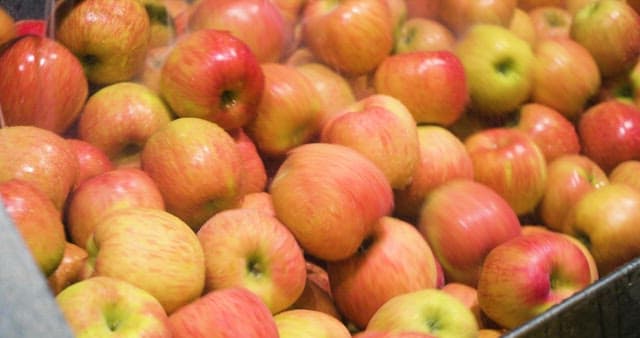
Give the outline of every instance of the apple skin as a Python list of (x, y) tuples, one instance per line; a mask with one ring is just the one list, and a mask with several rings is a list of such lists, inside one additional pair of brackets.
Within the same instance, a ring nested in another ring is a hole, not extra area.
[(155, 183), (147, 173), (137, 168), (121, 168), (108, 171), (93, 177), (80, 184), (69, 196), (65, 212), (65, 222), (70, 241), (86, 250), (87, 242), (94, 230), (97, 223), (110, 212), (116, 209), (134, 207), (143, 207), (164, 210), (164, 202), (161, 194)]
[(519, 7), (514, 10), (513, 15), (509, 24), (507, 28), (514, 33), (514, 34), (528, 43), (532, 46), (535, 44), (537, 36), (536, 35), (536, 31), (532, 20), (527, 11), (523, 10), (523, 9)]
[(268, 308), (257, 295), (247, 289), (239, 287), (231, 287), (206, 293), (199, 298), (177, 310), (169, 316), (169, 326), (174, 338), (278, 338), (278, 331), (274, 319)]
[(389, 300), (377, 310), (367, 325), (366, 331), (407, 332), (419, 332), (431, 334), (441, 338), (466, 337), (477, 337), (478, 327), (473, 313), (458, 299), (442, 290), (433, 288), (428, 288), (399, 295)]
[(199, 117), (216, 123), (226, 130), (242, 127), (253, 119), (264, 88), (265, 79), (259, 61), (246, 44), (226, 31), (220, 31), (212, 29), (202, 29), (183, 36), (177, 41), (166, 57), (160, 76), (160, 94), (179, 117)]
[(608, 177), (611, 183), (619, 183), (626, 184), (640, 191), (640, 176), (637, 174), (640, 173), (640, 160), (627, 160), (620, 163), (613, 168)]
[[(550, 6), (557, 7), (563, 7), (567, 4), (568, 0), (518, 0), (518, 7), (524, 9), (522, 10), (530, 11), (538, 7), (546, 7)], [(579, 1), (585, 1), (581, 0)], [(586, 0), (589, 1), (591, 0)]]
[(388, 180), (377, 166), (358, 152), (342, 145), (322, 143), (310, 143), (296, 147), (291, 151), (278, 169), (268, 189), (272, 197), (277, 217), (292, 231), (305, 253), (322, 260), (333, 261), (347, 258), (355, 253), (378, 219), (391, 213), (393, 206), (393, 193)]
[(77, 56), (84, 68), (88, 81), (98, 86), (129, 80), (141, 71), (145, 56), (150, 44), (151, 28), (148, 15), (144, 7), (137, 1), (89, 0), (79, 2), (71, 1), (62, 3), (55, 10), (55, 38)]
[(240, 203), (239, 208), (243, 208), (256, 209), (273, 216), (275, 216), (275, 211), (273, 205), (273, 201), (270, 193), (266, 191), (262, 191), (260, 192), (248, 193), (244, 195)]
[(148, 47), (149, 49), (163, 46), (168, 46), (172, 45), (176, 36), (176, 29), (173, 18), (170, 13), (168, 3), (164, 1), (150, 0), (135, 0), (138, 2), (144, 7), (149, 19), (150, 31), (149, 43)]
[(625, 1), (604, 0), (592, 2), (582, 7), (574, 14), (570, 31), (571, 38), (583, 46), (590, 52), (597, 64), (601, 74), (605, 78), (614, 76), (630, 69), (637, 61), (640, 51), (640, 15)]
[(541, 41), (550, 38), (563, 38), (561, 39), (570, 38), (570, 31), (572, 20), (572, 15), (565, 6), (551, 6), (547, 5), (545, 6), (537, 6), (529, 10), (528, 13), (533, 23), (536, 34), (536, 40)]
[(417, 129), (419, 145), (419, 161), (412, 175), (412, 180), (404, 189), (394, 189), (394, 199), (395, 203), (394, 214), (400, 218), (415, 224), (420, 213), (420, 209), (424, 200), (432, 190), (441, 184), (452, 179), (461, 178), (473, 179), (473, 166), (471, 160), (462, 141), (446, 128), (438, 125), (419, 125)]
[(474, 179), (490, 187), (506, 200), (516, 213), (520, 216), (533, 212), (542, 197), (546, 187), (547, 177), (547, 163), (543, 153), (531, 137), (526, 133), (518, 129), (503, 127), (497, 127), (479, 131), (471, 135), (464, 141), (466, 149), (472, 160), (474, 169)]
[[(473, 180), (460, 178), (448, 181), (435, 188), (427, 197), (422, 207), (417, 227), (426, 239), (443, 269), (446, 281), (463, 283), (470, 286), (475, 287), (486, 255), (496, 246), (514, 237), (519, 236), (521, 231), (519, 219), (513, 210), (503, 198), (487, 186)], [(473, 244), (469, 242), (469, 238), (474, 238)]]
[(587, 193), (609, 184), (609, 180), (606, 173), (593, 161), (589, 158), (580, 154), (568, 154), (557, 158), (549, 163), (547, 167), (548, 176), (546, 189), (538, 207), (537, 213), (544, 224), (548, 227), (553, 230), (562, 232), (565, 219), (571, 208), (575, 204)]
[(389, 332), (369, 330), (364, 330), (366, 331), (361, 331), (357, 333), (352, 336), (354, 338), (436, 338), (436, 336), (429, 334), (421, 332), (411, 332), (407, 331), (399, 332)]
[(61, 217), (61, 213), (45, 193), (28, 182), (17, 179), (11, 179), (0, 183), (0, 199), (9, 218), (19, 232), (36, 264), (45, 277), (51, 275), (59, 265), (64, 255), (65, 239), (65, 232)]
[(77, 188), (81, 183), (90, 178), (115, 168), (114, 165), (104, 151), (90, 143), (76, 138), (69, 138), (66, 139), (70, 146), (78, 161), (78, 175), (73, 189)]
[(514, 127), (528, 134), (533, 140), (543, 154), (546, 161), (548, 163), (561, 156), (571, 154), (578, 154), (581, 149), (580, 142), (576, 128), (572, 121), (553, 108), (539, 103), (526, 103), (521, 106), (517, 113), (517, 121)]
[(336, 307), (332, 296), (330, 290), (325, 290), (325, 288), (311, 276), (307, 268), (308, 275), (303, 292), (289, 309), (304, 309), (322, 312), (337, 319), (342, 320), (343, 318)]
[(0, 101), (5, 125), (9, 126), (18, 125), (30, 125), (53, 131), (59, 134), (64, 133), (78, 117), (88, 94), (88, 83), (81, 64), (75, 56), (65, 47), (55, 40), (41, 36), (29, 35), (13, 40), (13, 43), (6, 44), (0, 54)]
[(75, 336), (79, 338), (116, 336), (132, 336), (162, 338), (168, 338), (172, 335), (168, 327), (168, 320), (167, 315), (162, 306), (152, 295), (140, 288), (119, 279), (107, 277), (94, 277), (73, 284), (58, 294), (55, 299), (65, 319)]
[(306, 280), (306, 266), (303, 253), (294, 236), (276, 217), (254, 209), (239, 208), (220, 212), (211, 217), (198, 231), (197, 235), (205, 255), (205, 292), (237, 286), (245, 287), (258, 295), (274, 314), (283, 311), (293, 304), (302, 293)]
[(77, 127), (78, 138), (90, 143), (105, 152), (116, 167), (125, 166), (139, 167), (139, 160), (140, 152), (148, 138), (156, 131), (167, 124), (173, 119), (173, 115), (157, 93), (141, 84), (130, 82), (121, 82), (105, 86), (90, 96), (85, 104), (79, 119)]
[[(412, 224), (390, 217), (382, 217), (375, 224), (372, 231), (355, 254), (344, 260), (328, 263), (327, 267), (333, 298), (339, 311), (349, 321), (361, 329), (365, 328), (371, 317), (384, 303), (395, 296), (406, 293), (428, 288), (435, 288), (437, 284), (437, 269), (435, 263), (435, 258), (431, 249), (420, 233)], [(384, 271), (394, 271), (393, 275), (385, 275)]]
[(303, 42), (319, 60), (337, 71), (350, 77), (366, 74), (374, 70), (385, 57), (390, 54), (393, 48), (393, 24), (390, 9), (386, 1), (370, 0), (349, 0), (336, 3), (326, 0), (315, 0), (307, 2), (302, 15), (302, 36)]
[(640, 254), (640, 227), (638, 223), (640, 219), (640, 192), (625, 184), (619, 183), (611, 183), (601, 188), (594, 190), (584, 195), (572, 208), (565, 221), (564, 228), (566, 233), (577, 238), (582, 241), (592, 254), (597, 264), (600, 275), (605, 276)]
[[(166, 210), (182, 219), (196, 231), (207, 220), (217, 212), (237, 206), (241, 198), (242, 165), (240, 153), (231, 135), (215, 123), (203, 119), (186, 117), (175, 119), (150, 136), (141, 152), (141, 168), (153, 179), (161, 193), (165, 202)], [(213, 171), (217, 175), (210, 175)]]
[(49, 130), (33, 126), (12, 126), (10, 127), (0, 128), (0, 182), (12, 179), (19, 179), (28, 182), (45, 193), (51, 200), (56, 208), (62, 212), (66, 200), (76, 181), (78, 173), (78, 163), (75, 155), (66, 141), (59, 135)]
[(293, 309), (274, 314), (274, 320), (276, 324), (280, 338), (297, 338), (301, 337), (314, 338), (322, 338), (326, 337), (337, 338), (351, 338), (351, 334), (346, 326), (341, 321), (334, 317), (319, 311), (303, 309)]
[(195, 4), (188, 21), (188, 26), (191, 31), (196, 31), (202, 29), (213, 29), (229, 31), (234, 36), (245, 42), (260, 63), (269, 62), (279, 62), (288, 51), (293, 41), (293, 25), (287, 21), (273, 1), (255, 0), (200, 0)]
[(12, 39), (16, 36), (16, 31), (15, 20), (5, 7), (0, 6), (0, 46)]
[(240, 184), (241, 195), (244, 195), (252, 193), (264, 192), (266, 188), (268, 178), (265, 166), (263, 161), (254, 142), (246, 133), (242, 128), (229, 131), (229, 133), (233, 138), (240, 155), (243, 169), (242, 172), (243, 172)]
[(59, 264), (53, 272), (47, 278), (48, 285), (54, 295), (58, 294), (67, 287), (83, 279), (82, 272), (88, 258), (88, 254), (85, 250), (70, 242), (65, 242), (63, 257)]
[(533, 66), (535, 58), (532, 49), (529, 44), (507, 28), (502, 26), (485, 24), (472, 25), (465, 35), (459, 38), (454, 50), (464, 66), (471, 102), (471, 110), (483, 116), (495, 118), (504, 116), (515, 110), (531, 96)]
[(534, 50), (535, 60), (533, 64), (533, 86), (530, 99), (534, 102), (543, 104), (555, 109), (574, 122), (596, 95), (601, 85), (601, 77), (595, 60), (588, 50), (580, 44), (569, 38), (549, 38), (538, 41)]
[(450, 29), (440, 22), (434, 19), (429, 19), (421, 17), (413, 17), (402, 22), (396, 34), (393, 53), (396, 54), (417, 51), (430, 51), (447, 50), (452, 51), (455, 45), (456, 37)]
[(48, 24), (46, 20), (38, 19), (23, 19), (15, 21), (15, 36), (34, 35), (47, 36)]
[(607, 174), (618, 164), (626, 160), (640, 159), (640, 107), (615, 100), (609, 100), (590, 106), (581, 116), (577, 128), (582, 145), (583, 153), (597, 163)]
[(503, 243), (492, 250), (487, 256), (483, 265), (477, 288), (479, 304), (483, 312), (492, 320), (504, 328), (513, 329), (538, 315), (584, 288), (592, 283), (591, 272), (588, 260), (582, 250), (572, 241), (561, 234), (549, 231), (520, 236)]
[(318, 135), (322, 116), (322, 101), (311, 80), (294, 66), (277, 63), (262, 63), (261, 67), (265, 77), (265, 84), (263, 93), (258, 106), (256, 116), (244, 129), (254, 142), (260, 153), (268, 157), (283, 157), (289, 150), (310, 141)]
[(426, 18), (431, 19), (437, 19), (441, 4), (442, 0), (405, 0), (407, 9), (407, 19), (418, 17)]
[(451, 282), (444, 285), (439, 289), (445, 292), (450, 294), (458, 299), (470, 309), (473, 314), (475, 318), (479, 328), (484, 327), (483, 319), (483, 315), (479, 305), (477, 293), (477, 289), (468, 285), (461, 283)]
[(173, 45), (169, 46), (164, 46), (149, 48), (145, 57), (145, 60), (141, 72), (130, 82), (135, 82), (143, 85), (156, 93), (160, 93), (160, 81), (162, 74), (162, 70), (167, 56), (173, 49)]
[(490, 24), (504, 27), (508, 26), (515, 10), (518, 6), (518, 0), (493, 0), (485, 1), (463, 0), (456, 0), (450, 1), (444, 0), (440, 2), (438, 14), (438, 18), (458, 36), (464, 35), (470, 27), (479, 24)]
[(350, 147), (366, 157), (379, 167), (388, 179), (392, 188), (401, 189), (411, 182), (412, 176), (419, 159), (419, 145), (416, 122), (410, 112), (404, 104), (392, 96), (383, 94), (374, 94), (360, 100), (348, 106), (338, 113), (323, 126), (319, 140), (325, 143), (339, 144)]
[(451, 51), (418, 51), (409, 53), (402, 53), (389, 56), (383, 60), (376, 70), (374, 76), (374, 86), (377, 93), (393, 96), (404, 104), (411, 113), (417, 123), (427, 123), (448, 126), (454, 123), (464, 112), (470, 99), (466, 81), (465, 69), (460, 59)]
[(101, 219), (96, 225), (94, 231), (87, 244), (88, 265), (94, 268), (92, 276), (106, 276), (121, 279), (139, 287), (150, 293), (161, 303), (168, 315), (202, 295), (205, 282), (205, 263), (203, 250), (196, 235), (190, 227), (178, 218), (163, 210), (140, 207), (130, 208), (116, 209)]

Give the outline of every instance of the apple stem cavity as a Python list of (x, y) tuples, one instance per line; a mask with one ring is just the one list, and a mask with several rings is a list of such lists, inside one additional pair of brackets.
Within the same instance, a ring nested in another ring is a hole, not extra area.
[(495, 69), (501, 74), (505, 75), (511, 72), (512, 69), (514, 65), (514, 60), (510, 58), (504, 58), (497, 62), (494, 66)]
[(237, 99), (237, 93), (231, 90), (224, 90), (221, 95), (220, 106), (221, 109), (225, 110), (232, 106), (236, 103)]
[(253, 254), (255, 255), (250, 256), (248, 260), (247, 261), (247, 270), (249, 274), (255, 277), (261, 277), (265, 272), (264, 264), (257, 254)]
[(361, 244), (358, 248), (357, 253), (359, 254), (363, 254), (367, 252), (373, 244), (374, 242), (374, 237), (372, 236), (368, 236), (363, 240)]

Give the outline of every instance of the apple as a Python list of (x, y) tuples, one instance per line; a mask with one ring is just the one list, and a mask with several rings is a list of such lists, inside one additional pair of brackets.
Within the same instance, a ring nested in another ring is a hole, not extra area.
[(591, 106), (582, 114), (577, 126), (578, 134), (582, 144), (583, 153), (597, 163), (607, 174), (618, 164), (626, 160), (640, 159), (640, 107), (615, 100), (607, 100)]
[(142, 70), (131, 82), (139, 83), (145, 86), (149, 89), (157, 93), (160, 93), (160, 81), (162, 73), (162, 69), (167, 56), (173, 49), (173, 45), (167, 46), (149, 48), (147, 52)]
[[(518, 7), (528, 11), (532, 10), (538, 7), (547, 7), (551, 6), (558, 7), (563, 7), (567, 4), (568, 0), (518, 0)], [(585, 1), (581, 0), (579, 1)]]
[(478, 327), (473, 313), (458, 299), (442, 290), (433, 288), (426, 289), (405, 293), (389, 300), (376, 311), (366, 327), (366, 331), (407, 332), (419, 332), (428, 333), (441, 338), (466, 337), (476, 337), (478, 333)]
[(574, 154), (578, 154), (581, 149), (580, 142), (576, 128), (572, 121), (558, 111), (548, 106), (537, 103), (526, 103), (521, 106), (517, 113), (517, 121), (514, 128), (525, 132), (530, 136), (543, 154), (546, 161), (548, 163), (563, 155)]
[(515, 110), (523, 103), (529, 99), (532, 87), (533, 66), (535, 59), (531, 46), (507, 28), (500, 25), (478, 24), (472, 26), (465, 35), (459, 38), (454, 50), (464, 67), (471, 100), (471, 110), (481, 115), (493, 118), (505, 116)]
[(537, 213), (544, 224), (551, 229), (558, 231), (563, 231), (564, 222), (570, 209), (586, 194), (591, 191), (601, 188), (610, 183), (607, 175), (596, 163), (586, 156), (579, 154), (568, 154), (559, 157), (548, 163), (547, 170), (548, 174), (547, 185), (543, 196), (538, 207)]
[(104, 151), (88, 142), (75, 138), (68, 138), (66, 140), (72, 151), (76, 156), (78, 163), (78, 175), (73, 189), (77, 188), (81, 183), (90, 178), (115, 168), (115, 167)]
[(78, 162), (68, 143), (59, 135), (49, 130), (33, 126), (12, 126), (0, 128), (0, 182), (15, 179), (19, 179), (27, 182), (44, 192), (58, 210), (62, 211), (66, 200), (76, 181), (78, 173)]
[(60, 6), (56, 7), (55, 16), (55, 38), (75, 54), (82, 64), (89, 82), (100, 86), (130, 80), (141, 71), (146, 53), (150, 45), (151, 29), (149, 17), (144, 7), (137, 1), (89, 0), (77, 2), (73, 1), (62, 2)]
[(396, 34), (393, 52), (396, 54), (408, 52), (421, 51), (434, 51), (447, 50), (452, 51), (456, 41), (456, 37), (450, 29), (440, 22), (434, 19), (429, 19), (421, 17), (415, 17), (406, 20), (400, 26)]
[(205, 277), (205, 263), (203, 250), (197, 236), (187, 224), (168, 212), (158, 209), (139, 207), (117, 209), (106, 215), (95, 226), (94, 231), (87, 244), (88, 259), (87, 264), (94, 269), (92, 276), (104, 276), (116, 278), (126, 281), (148, 292), (158, 300), (168, 314), (200, 297), (204, 289)]
[(608, 177), (611, 183), (619, 183), (626, 184), (640, 191), (640, 176), (637, 174), (640, 173), (640, 160), (627, 160), (620, 163), (613, 168)]
[(121, 168), (108, 171), (88, 179), (81, 184), (70, 194), (65, 212), (65, 224), (71, 241), (85, 250), (87, 242), (94, 230), (97, 223), (110, 212), (116, 209), (134, 207), (154, 208), (164, 210), (164, 202), (161, 194), (155, 183), (147, 173), (137, 168)]
[(347, 258), (354, 254), (364, 239), (368, 236), (377, 220), (381, 217), (390, 214), (393, 207), (393, 196), (391, 186), (381, 170), (372, 162), (356, 151), (346, 146), (324, 143), (309, 143), (297, 147), (290, 151), (273, 178), (268, 189), (272, 197), (276, 215), (292, 232), (306, 253), (319, 259), (333, 261)]
[(401, 189), (411, 182), (413, 172), (419, 160), (419, 145), (416, 122), (411, 113), (404, 104), (392, 96), (383, 94), (374, 94), (358, 101), (348, 106), (338, 113), (323, 126), (320, 136), (320, 142), (344, 145), (357, 151), (379, 167), (388, 179), (392, 188)]
[(47, 21), (42, 19), (22, 19), (15, 21), (15, 35), (17, 36), (32, 35), (47, 36), (48, 25), (49, 25)]
[(403, 332), (391, 332), (368, 330), (364, 330), (366, 331), (361, 331), (357, 333), (352, 336), (354, 338), (435, 338), (436, 336), (427, 333), (419, 332), (401, 331)]
[(160, 1), (156, 0), (135, 0), (143, 5), (148, 15), (150, 28), (150, 39), (148, 47), (149, 49), (159, 47), (172, 45), (176, 36), (176, 31), (173, 19), (169, 11), (169, 5), (164, 0)]
[(180, 37), (166, 57), (161, 71), (159, 87), (161, 95), (176, 114), (181, 117), (196, 117), (206, 119), (216, 123), (226, 130), (242, 127), (253, 119), (264, 88), (264, 76), (258, 59), (246, 44), (226, 31), (203, 29)]
[(440, 4), (438, 13), (440, 21), (452, 30), (456, 35), (461, 36), (466, 34), (468, 29), (473, 26), (479, 24), (484, 24), (495, 25), (504, 27), (508, 26), (514, 14), (515, 9), (518, 8), (517, 0), (490, 0), (486, 1), (464, 0), (442, 0)]
[(562, 38), (558, 37), (539, 40), (534, 50), (535, 59), (533, 63), (533, 85), (531, 93), (531, 101), (543, 104), (555, 109), (571, 120), (576, 120), (596, 95), (601, 85), (601, 79), (597, 64), (589, 51), (580, 44), (569, 38)]
[(300, 20), (302, 11), (308, 0), (271, 0), (276, 6), (281, 13), (283, 17), (289, 24), (294, 25), (298, 24)]
[(238, 287), (232, 287), (207, 293), (169, 315), (169, 326), (174, 338), (275, 338), (279, 337), (274, 318), (268, 308), (256, 294), (244, 288)]
[(91, 95), (85, 104), (79, 119), (77, 127), (77, 137), (99, 148), (106, 154), (116, 167), (129, 166), (139, 167), (140, 153), (147, 139), (156, 131), (170, 122), (173, 118), (172, 113), (157, 93), (142, 84), (131, 82), (119, 82), (102, 88)]
[[(357, 252), (347, 259), (335, 262), (328, 262), (327, 269), (333, 298), (340, 313), (349, 321), (362, 329), (366, 327), (373, 314), (387, 301), (395, 296), (406, 293), (428, 288), (435, 288), (437, 284), (437, 276), (436, 259), (426, 241), (418, 230), (412, 224), (390, 217), (382, 217), (375, 224), (371, 233), (363, 242)], [(385, 271), (394, 271), (388, 276)]]
[(173, 120), (150, 136), (141, 152), (141, 167), (155, 182), (163, 197), (167, 211), (179, 217), (196, 231), (212, 216), (217, 212), (237, 206), (242, 196), (241, 185), (243, 171), (242, 158), (234, 140), (231, 135), (215, 123), (203, 119), (186, 117)]
[(478, 332), (478, 338), (499, 338), (503, 336), (506, 332), (501, 331), (503, 330), (493, 329), (480, 329)]
[(64, 256), (65, 238), (65, 232), (61, 217), (61, 213), (45, 193), (28, 182), (17, 179), (13, 179), (0, 182), (0, 200), (9, 218), (20, 234), (36, 264), (44, 276), (50, 276), (56, 269)]
[(326, 337), (337, 338), (351, 338), (351, 334), (345, 325), (339, 319), (319, 311), (304, 309), (293, 309), (274, 314), (274, 320), (276, 324), (280, 338), (297, 338), (301, 337), (314, 338), (322, 338)]
[(156, 298), (144, 290), (125, 281), (108, 277), (94, 277), (73, 284), (58, 294), (55, 299), (67, 323), (76, 337), (108, 337), (113, 336), (172, 337), (168, 327), (168, 318), (166, 312)]
[(309, 269), (307, 269), (308, 274), (303, 292), (289, 309), (304, 309), (322, 312), (337, 319), (342, 320), (342, 316), (339, 312), (331, 295), (330, 290), (325, 290), (318, 282), (314, 280)]
[(254, 209), (239, 208), (220, 212), (211, 217), (198, 231), (197, 235), (205, 254), (205, 292), (231, 287), (242, 286), (257, 294), (274, 314), (283, 311), (292, 305), (302, 293), (306, 280), (306, 266), (303, 253), (294, 236), (276, 217)]
[(241, 163), (243, 168), (242, 172), (242, 176), (240, 184), (241, 195), (247, 195), (245, 194), (264, 192), (266, 188), (268, 178), (265, 165), (254, 142), (246, 133), (242, 128), (229, 131), (229, 133), (235, 141), (235, 143), (241, 158)]
[(551, 38), (570, 38), (570, 30), (573, 16), (565, 6), (559, 6), (548, 5), (544, 6), (537, 6), (529, 10), (528, 13), (533, 23), (536, 34), (536, 40), (539, 41)]
[(78, 282), (83, 279), (82, 276), (83, 267), (84, 267), (89, 254), (84, 249), (70, 242), (65, 242), (65, 245), (62, 259), (56, 268), (47, 278), (48, 285), (54, 295), (58, 294), (67, 287)]
[(596, 98), (597, 101), (605, 101), (611, 99), (615, 99), (620, 100), (626, 103), (634, 104), (640, 108), (640, 57), (635, 66), (629, 71), (613, 77), (605, 79), (602, 84), (599, 93)]
[(275, 217), (275, 211), (273, 205), (273, 201), (270, 193), (265, 191), (258, 192), (248, 193), (243, 196), (239, 206), (241, 208), (255, 209), (268, 214)]
[(514, 11), (513, 15), (509, 24), (507, 28), (514, 33), (514, 34), (528, 43), (532, 46), (534, 45), (537, 37), (536, 32), (533, 21), (529, 15), (529, 13), (518, 6)]
[(411, 182), (404, 189), (394, 189), (394, 199), (395, 203), (394, 214), (400, 218), (413, 223), (417, 220), (423, 202), (432, 190), (441, 184), (452, 179), (461, 178), (473, 179), (473, 166), (469, 155), (462, 141), (445, 127), (436, 125), (419, 125), (417, 129), (419, 145), (419, 161), (413, 173)]
[(405, 0), (407, 9), (407, 19), (417, 17), (421, 17), (431, 19), (437, 19), (440, 6), (441, 0)]
[(484, 325), (483, 320), (483, 315), (479, 305), (477, 293), (477, 289), (468, 285), (461, 283), (451, 282), (444, 285), (439, 289), (455, 297), (468, 307), (472, 312), (477, 322), (479, 328), (482, 328)]
[(484, 262), (477, 287), (479, 305), (483, 312), (492, 320), (504, 328), (512, 329), (530, 320), (589, 285), (593, 282), (589, 263), (583, 251), (572, 241), (561, 234), (549, 231), (520, 236), (498, 245), (488, 254)]
[(288, 51), (293, 41), (293, 24), (287, 21), (274, 1), (256, 0), (200, 0), (193, 5), (194, 7), (188, 20), (188, 26), (191, 31), (196, 31), (202, 29), (213, 29), (229, 31), (234, 36), (246, 43), (259, 62), (279, 62)]
[(427, 123), (448, 126), (454, 123), (464, 112), (469, 102), (469, 93), (467, 89), (467, 79), (463, 65), (460, 58), (450, 51), (415, 51), (417, 52), (395, 54), (384, 59), (375, 71), (374, 80), (374, 86), (377, 93), (393, 96), (403, 103), (411, 113), (417, 123)]
[(7, 9), (0, 5), (0, 46), (14, 38), (16, 35), (15, 19), (13, 17), (7, 10)]
[(470, 286), (475, 287), (480, 274), (485, 256), (496, 246), (514, 237), (519, 236), (521, 231), (519, 219), (506, 200), (489, 187), (471, 179), (460, 178), (447, 181), (434, 189), (426, 198), (422, 207), (417, 225), (419, 230), (428, 242), (444, 271), (446, 281), (463, 283)]
[(605, 276), (632, 259), (640, 255), (640, 245), (638, 232), (640, 228), (638, 224), (640, 213), (640, 192), (630, 186), (620, 183), (611, 183), (598, 189), (593, 190), (584, 195), (571, 209), (565, 220), (564, 227), (564, 232), (581, 240), (592, 254), (597, 264), (600, 275)]
[(80, 62), (66, 47), (52, 39), (41, 36), (29, 35), (17, 39), (11, 43), (6, 45), (0, 53), (0, 104), (5, 125), (9, 126), (18, 125), (30, 125), (53, 131), (59, 134), (64, 133), (78, 117), (88, 94), (88, 84)]
[(319, 132), (319, 128), (322, 116), (322, 101), (311, 80), (294, 66), (278, 63), (262, 63), (261, 68), (265, 78), (264, 90), (257, 108), (256, 116), (244, 129), (254, 142), (260, 153), (270, 157), (282, 157), (290, 150), (297, 146), (310, 142)]
[(326, 65), (318, 62), (309, 62), (297, 65), (296, 68), (305, 76), (310, 79), (318, 94), (322, 104), (320, 121), (320, 128), (336, 113), (357, 101), (352, 88), (346, 78)]
[(590, 52), (597, 64), (602, 76), (606, 78), (625, 72), (635, 65), (640, 54), (640, 16), (626, 1), (608, 0), (598, 0), (590, 3), (580, 8), (574, 15), (570, 29), (571, 38), (582, 45)]
[(392, 52), (394, 40), (394, 28), (390, 9), (386, 1), (372, 0), (349, 0), (336, 3), (330, 0), (307, 1), (302, 14), (302, 41), (320, 61), (326, 64), (340, 73), (350, 77), (366, 74), (374, 70), (383, 59)]
[(497, 127), (479, 131), (466, 138), (464, 143), (473, 164), (475, 180), (484, 184), (491, 188), (506, 200), (516, 213), (520, 216), (533, 212), (541, 199), (547, 185), (547, 164), (544, 155), (533, 139), (525, 132), (517, 129), (505, 127)]

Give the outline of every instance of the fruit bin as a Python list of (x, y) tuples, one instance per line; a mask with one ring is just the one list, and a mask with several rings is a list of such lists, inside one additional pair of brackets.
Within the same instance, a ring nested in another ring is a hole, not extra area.
[[(535, 318), (504, 335), (509, 338), (532, 337), (640, 337), (640, 256), (608, 275), (604, 276), (590, 286)], [(0, 249), (0, 338), (27, 337), (73, 337), (64, 320), (40, 273), (29, 257), (26, 248), (8, 218), (0, 200), (0, 233), (5, 234), (6, 240)], [(54, 1), (30, 0), (0, 0), (2, 4), (15, 19), (39, 19), (51, 12)]]

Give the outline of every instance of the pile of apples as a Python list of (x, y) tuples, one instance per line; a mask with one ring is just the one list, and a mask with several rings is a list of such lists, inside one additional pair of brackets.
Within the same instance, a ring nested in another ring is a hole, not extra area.
[(73, 332), (79, 337), (326, 337), (497, 337), (516, 328), (638, 256), (640, 248), (640, 1), (627, 0), (58, 0), (47, 18), (21, 21), (0, 10), (0, 199), (7, 215), (18, 228)]

